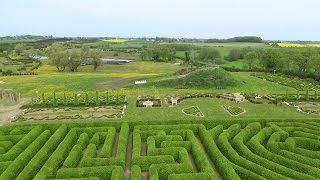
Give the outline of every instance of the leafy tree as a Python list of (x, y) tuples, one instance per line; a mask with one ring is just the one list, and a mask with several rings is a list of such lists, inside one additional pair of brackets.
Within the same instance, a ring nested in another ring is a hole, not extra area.
[(290, 59), (297, 65), (298, 69), (298, 71), (303, 72), (307, 71), (311, 64), (312, 58), (312, 57), (314, 53), (312, 50), (312, 49), (307, 48), (307, 49), (300, 50), (296, 49), (290, 52)]
[(245, 56), (244, 58), (245, 60), (246, 66), (247, 64), (248, 69), (252, 70), (252, 69), (256, 68), (256, 67), (258, 63), (258, 56), (256, 52), (254, 51), (250, 51), (252, 52), (248, 52)]
[(82, 62), (83, 62), (84, 58), (84, 57), (80, 49), (72, 49), (68, 51), (68, 66), (71, 72), (73, 72), (77, 71)]
[(264, 69), (269, 70), (277, 70), (282, 68), (283, 66), (283, 64), (282, 53), (275, 49), (266, 49), (265, 51), (264, 49), (261, 59), (261, 63), (264, 68)]
[(235, 48), (231, 50), (229, 54), (227, 59), (230, 61), (234, 61), (236, 60), (243, 59), (243, 53), (242, 49), (238, 48)]
[(160, 56), (163, 61), (167, 61), (168, 60), (169, 52), (169, 48), (166, 46), (161, 46), (160, 49)]
[(89, 56), (92, 60), (92, 64), (94, 69), (94, 71), (96, 71), (98, 67), (102, 65), (102, 59), (101, 61), (102, 55), (103, 55), (102, 50), (98, 49), (93, 49), (89, 51)]
[(168, 55), (168, 59), (169, 61), (174, 60), (176, 53), (176, 49), (172, 47), (170, 47), (168, 48), (169, 52)]
[(26, 49), (25, 45), (21, 44), (17, 44), (14, 49), (16, 54), (19, 55), (21, 55), (24, 50)]
[(184, 53), (185, 57), (185, 61), (187, 62), (190, 61), (190, 51), (185, 51), (185, 55)]
[(159, 46), (154, 46), (152, 50), (151, 51), (152, 59), (156, 61), (160, 59), (161, 53)]
[(314, 69), (317, 74), (320, 74), (320, 51), (317, 52), (316, 51), (312, 57), (311, 61), (311, 65), (312, 65)]
[(48, 56), (51, 61), (52, 65), (56, 66), (57, 70), (60, 71), (64, 71), (67, 66), (69, 63), (69, 57), (68, 53), (60, 43), (53, 43), (47, 50), (47, 52)]
[(31, 58), (34, 59), (39, 60), (43, 54), (41, 50), (32, 48), (28, 50), (24, 50), (22, 54), (27, 58)]
[(142, 49), (142, 50), (140, 54), (140, 58), (143, 60), (145, 60), (149, 58), (148, 54), (148, 50), (146, 49)]
[(202, 48), (199, 53), (199, 59), (202, 60), (209, 62), (214, 63), (222, 58), (221, 57), (221, 56), (219, 51), (213, 48)]

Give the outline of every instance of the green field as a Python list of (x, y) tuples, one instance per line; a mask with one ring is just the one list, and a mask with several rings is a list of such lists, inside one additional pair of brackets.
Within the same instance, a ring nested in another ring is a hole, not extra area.
[[(319, 114), (305, 111), (299, 112), (299, 107), (294, 106), (300, 103), (302, 108), (309, 106), (315, 111), (320, 111), (319, 107), (310, 102), (303, 103), (298, 101), (318, 100), (320, 95), (310, 91), (296, 91), (302, 87), (317, 87), (304, 80), (259, 73), (255, 76), (250, 72), (226, 72), (218, 66), (244, 68), (244, 60), (239, 60), (220, 65), (210, 65), (192, 73), (176, 76), (176, 72), (186, 68), (181, 62), (185, 57), (184, 51), (177, 51), (176, 56), (180, 58), (169, 62), (139, 61), (139, 49), (150, 42), (132, 40), (122, 43), (107, 43), (99, 40), (87, 43), (75, 41), (69, 42), (68, 48), (85, 44), (91, 47), (106, 47), (108, 51), (103, 51), (104, 56), (111, 57), (118, 51), (118, 58), (135, 58), (132, 62), (117, 65), (105, 64), (94, 71), (92, 65), (83, 65), (75, 72), (70, 72), (68, 68), (63, 72), (58, 72), (49, 60), (42, 60), (42, 65), (34, 71), (37, 75), (9, 76), (0, 76), (0, 106), (0, 180), (27, 179), (105, 179), (124, 180), (153, 179), (168, 180), (191, 179), (199, 180), (278, 179), (320, 179), (320, 132)], [(268, 45), (261, 43), (193, 43), (200, 47), (210, 46), (217, 48), (223, 57), (227, 56), (232, 48), (239, 48), (251, 46), (264, 48)], [(247, 100), (238, 103), (228, 98), (232, 93), (246, 95)], [(168, 104), (169, 97), (185, 97), (176, 105)], [(289, 97), (295, 101), (289, 106), (281, 102), (290, 98)], [(21, 95), (22, 101), (16, 103), (7, 103)], [(139, 80), (147, 80), (147, 84), (141, 85), (133, 84)], [(143, 103), (156, 103), (156, 107), (144, 107)], [(136, 50), (129, 53), (121, 50), (131, 48)], [(7, 89), (11, 89), (18, 93), (5, 93)], [(253, 100), (260, 96), (267, 99)]]

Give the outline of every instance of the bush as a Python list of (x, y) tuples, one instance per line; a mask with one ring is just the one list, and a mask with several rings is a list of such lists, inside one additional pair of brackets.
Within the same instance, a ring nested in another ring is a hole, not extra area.
[(14, 160), (2, 174), (1, 173), (0, 179), (15, 179), (24, 168), (29, 162), (32, 159), (36, 152), (40, 150), (50, 136), (51, 135), (49, 130), (46, 130), (34, 141), (20, 154), (14, 159)]
[(33, 129), (26, 135), (15, 145), (5, 154), (1, 154), (0, 157), (0, 161), (11, 161), (13, 160), (27, 148), (41, 133), (42, 132), (42, 128), (39, 126), (38, 126)]
[(66, 136), (63, 141), (62, 141), (54, 152), (46, 162), (34, 179), (43, 179), (43, 177), (49, 178), (53, 178), (54, 174), (59, 168), (63, 161), (67, 156), (69, 152), (73, 146), (75, 142), (74, 139), (75, 139), (77, 135), (75, 130), (71, 130)]

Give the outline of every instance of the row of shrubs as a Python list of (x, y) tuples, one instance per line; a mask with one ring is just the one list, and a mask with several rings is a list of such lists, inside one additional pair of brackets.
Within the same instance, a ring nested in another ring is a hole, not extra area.
[(75, 107), (82, 106), (90, 106), (111, 105), (121, 105), (126, 104), (126, 96), (117, 94), (118, 95), (110, 95), (107, 91), (106, 93), (102, 95), (97, 90), (95, 94), (84, 93), (84, 95), (74, 93), (71, 95), (67, 95), (66, 93), (60, 94), (60, 96), (56, 93), (55, 92), (50, 95), (43, 93), (42, 92), (41, 97), (32, 98), (32, 102), (27, 106), (34, 107), (46, 107), (77, 106)]
[(29, 146), (15, 158), (13, 162), (9, 165), (5, 171), (1, 174), (0, 179), (16, 179), (16, 178), (29, 162), (34, 156), (42, 147), (47, 141), (51, 135), (50, 131), (48, 130), (42, 132)]
[(60, 141), (60, 143), (55, 150), (47, 160), (45, 163), (34, 178), (34, 179), (38, 180), (39, 179), (43, 179), (54, 178), (56, 173), (62, 164), (63, 162), (67, 157), (72, 148), (75, 144), (76, 142), (73, 140), (77, 138), (77, 133), (76, 131), (71, 129), (62, 141)]
[(30, 72), (14, 72), (11, 70), (6, 70), (8, 71), (3, 71), (2, 74), (2, 76), (16, 76), (31, 75), (37, 75), (39, 74), (32, 71)]
[(30, 121), (34, 120), (38, 121), (47, 120), (70, 120), (87, 119), (101, 119), (103, 118), (108, 119), (121, 118), (122, 116), (120, 112), (119, 113), (115, 113), (107, 115), (107, 114), (102, 115), (98, 116), (96, 116), (92, 114), (84, 116), (82, 115), (59, 115), (55, 117), (51, 118), (48, 116), (44, 116), (40, 118), (33, 117), (29, 117), (21, 115), (20, 115), (13, 121), (15, 122)]
[(284, 157), (271, 152), (266, 149), (262, 144), (268, 138), (272, 135), (273, 131), (273, 130), (270, 126), (269, 128), (265, 128), (260, 131), (249, 140), (248, 146), (252, 152), (253, 152), (262, 157), (269, 162), (268, 166), (273, 167), (274, 171), (281, 173), (286, 176), (295, 179), (315, 179), (319, 178), (320, 174), (320, 170), (314, 167), (308, 166), (304, 164)]
[[(282, 122), (238, 124), (232, 124), (226, 131), (222, 125), (207, 128), (201, 124), (162, 124), (158, 122), (152, 125), (139, 125), (134, 127), (133, 132), (132, 177), (141, 177), (141, 171), (149, 171), (150, 178), (161, 179), (169, 179), (195, 177), (202, 179), (215, 179), (214, 174), (205, 152), (210, 157), (223, 179), (315, 179), (319, 178), (318, 162), (314, 160), (309, 160), (303, 156), (312, 158), (320, 156), (314, 152), (320, 147), (317, 137), (320, 122), (310, 122)], [(106, 128), (105, 124), (95, 125), (75, 123), (77, 124), (63, 125), (56, 130), (51, 129), (45, 131), (46, 125), (41, 126), (29, 125), (25, 128), (1, 129), (1, 134), (19, 134), (14, 136), (26, 135), (5, 154), (0, 155), (0, 172), (13, 179), (19, 179), (70, 178), (77, 178), (94, 177), (112, 179), (123, 178), (123, 170), (125, 166), (129, 131), (129, 125), (123, 122), (120, 126), (110, 122)], [(116, 131), (120, 131), (119, 141), (116, 158), (112, 156), (112, 148), (115, 141), (115, 135)], [(147, 156), (141, 155), (142, 142), (146, 142), (148, 146)], [(194, 173), (188, 153), (193, 156), (198, 172)], [(97, 159), (97, 147), (102, 147), (102, 153)], [(205, 149), (201, 147), (196, 136), (198, 135)], [(5, 161), (12, 161), (13, 164), (3, 163)], [(302, 156), (303, 150), (308, 153)], [(83, 151), (82, 163), (80, 158)], [(13, 156), (8, 157), (8, 153)]]
[(27, 148), (42, 132), (42, 128), (39, 126), (38, 126), (34, 128), (26, 135), (16, 144), (6, 153), (4, 154), (0, 154), (0, 162), (3, 161), (13, 161), (17, 156), (23, 152), (23, 150)]
[[(215, 179), (215, 177), (211, 166), (206, 156), (204, 151), (199, 144), (195, 135), (198, 131), (198, 125), (185, 125), (165, 126), (167, 125), (155, 126), (139, 126), (134, 129), (133, 138), (133, 162), (136, 170), (134, 176), (140, 177), (139, 172), (149, 170), (150, 178), (159, 179), (170, 179), (175, 177), (179, 178), (188, 177), (198, 177), (204, 179)], [(148, 152), (147, 156), (140, 155), (142, 144), (147, 139), (147, 144)], [(199, 172), (194, 174), (191, 162), (188, 153), (192, 154), (194, 161)], [(180, 162), (177, 165), (176, 162)]]

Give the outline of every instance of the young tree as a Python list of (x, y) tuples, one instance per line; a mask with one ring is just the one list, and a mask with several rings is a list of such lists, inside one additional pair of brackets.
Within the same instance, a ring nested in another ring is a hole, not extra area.
[(219, 51), (214, 48), (202, 48), (199, 53), (199, 58), (200, 60), (204, 60), (208, 62), (215, 63), (222, 58), (221, 57), (221, 56)]
[(140, 56), (141, 60), (147, 60), (149, 58), (148, 55), (148, 50), (146, 49), (142, 49), (141, 54), (140, 52)]
[(306, 72), (311, 65), (312, 58), (313, 54), (314, 53), (312, 49), (307, 48), (305, 49), (294, 49), (294, 50), (290, 52), (290, 58), (298, 68), (298, 71), (302, 72)]
[(252, 52), (249, 52), (244, 56), (245, 62), (249, 70), (251, 70), (255, 68), (256, 68), (258, 61), (258, 56), (256, 52), (254, 51), (250, 51)]
[(169, 47), (168, 58), (169, 62), (170, 61), (174, 60), (176, 53), (176, 52), (175, 48), (171, 47)]
[(48, 56), (51, 61), (52, 65), (56, 66), (57, 70), (60, 71), (64, 71), (67, 66), (69, 62), (68, 61), (68, 53), (63, 47), (60, 43), (53, 43), (47, 50), (47, 52)]
[(267, 70), (275, 70), (282, 69), (284, 65), (281, 52), (279, 50), (273, 49), (267, 49), (265, 50), (264, 50), (260, 61), (263, 67)]
[(17, 44), (14, 49), (17, 55), (21, 55), (24, 50), (26, 49), (25, 45), (21, 44)]
[(163, 61), (167, 61), (168, 60), (169, 52), (169, 48), (166, 46), (161, 46), (160, 49), (160, 56)]
[(71, 72), (73, 72), (77, 71), (79, 67), (83, 61), (82, 53), (80, 49), (72, 49), (68, 51), (68, 56), (69, 54), (68, 61), (68, 66)]
[(102, 59), (101, 61), (102, 55), (103, 55), (102, 50), (98, 49), (93, 49), (89, 51), (89, 56), (92, 60), (92, 64), (94, 69), (94, 71), (96, 71), (98, 67), (102, 65)]
[(160, 59), (161, 53), (159, 46), (155, 45), (152, 49), (151, 52), (152, 56), (151, 56), (153, 60), (158, 61)]

